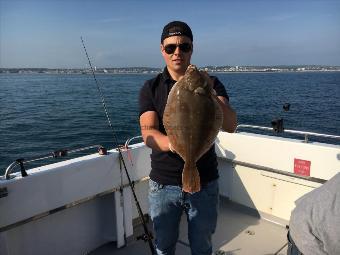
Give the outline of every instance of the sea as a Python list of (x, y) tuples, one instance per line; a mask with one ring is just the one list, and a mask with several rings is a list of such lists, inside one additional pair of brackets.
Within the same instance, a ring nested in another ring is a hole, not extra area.
[[(140, 135), (139, 122), (138, 97), (139, 91), (145, 80), (151, 79), (156, 74), (97, 74), (96, 76), (101, 88), (112, 124), (113, 130), (109, 127), (98, 91), (92, 75), (83, 74), (0, 74), (0, 175), (4, 174), (6, 167), (18, 158), (28, 159), (48, 155), (54, 151), (62, 149), (74, 149), (99, 144), (109, 149), (124, 144), (127, 139)], [(214, 73), (225, 86), (228, 93), (231, 106), (236, 110), (239, 124), (246, 124), (271, 127), (272, 120), (280, 118), (284, 119), (284, 128), (289, 129), (327, 134), (340, 135), (340, 72), (266, 72), (264, 73)], [(57, 162), (58, 158), (39, 161), (25, 165), (27, 169), (40, 165)], [(340, 140), (324, 139), (310, 137), (310, 141), (332, 143), (340, 145)], [(287, 134), (278, 134), (266, 130), (266, 134), (277, 136), (291, 136)], [(92, 152), (87, 151), (66, 157), (73, 157)], [(282, 108), (286, 104), (291, 104), (288, 112)], [(246, 129), (249, 132), (264, 132)], [(299, 139), (304, 137), (293, 137)]]

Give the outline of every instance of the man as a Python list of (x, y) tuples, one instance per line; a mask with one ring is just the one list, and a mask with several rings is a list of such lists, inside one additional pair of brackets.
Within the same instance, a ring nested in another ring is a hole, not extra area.
[[(143, 139), (146, 145), (152, 148), (149, 198), (150, 208), (150, 214), (156, 234), (156, 249), (158, 254), (174, 254), (179, 232), (179, 223), (183, 211), (187, 214), (188, 224), (188, 236), (192, 254), (195, 255), (212, 254), (211, 237), (215, 229), (217, 219), (218, 189), (217, 180), (218, 176), (216, 155), (214, 145), (197, 163), (202, 186), (200, 192), (192, 194), (182, 192), (181, 185), (181, 178), (184, 161), (172, 150), (162, 122), (162, 118), (168, 95), (173, 85), (183, 77), (190, 61), (193, 50), (193, 37), (191, 29), (186, 23), (179, 21), (173, 21), (166, 25), (161, 36), (160, 50), (166, 64), (163, 72), (153, 79), (146, 81), (140, 92), (139, 102), (140, 106), (140, 123)], [(228, 103), (228, 96), (222, 83), (215, 77), (211, 77), (216, 92), (224, 115), (222, 128), (229, 132), (234, 132), (236, 125), (236, 114)]]
[(287, 255), (298, 255), (302, 254), (309, 255), (336, 255), (340, 254), (340, 172), (320, 187), (308, 193), (296, 201), (296, 207), (291, 214), (288, 238), (288, 246)]

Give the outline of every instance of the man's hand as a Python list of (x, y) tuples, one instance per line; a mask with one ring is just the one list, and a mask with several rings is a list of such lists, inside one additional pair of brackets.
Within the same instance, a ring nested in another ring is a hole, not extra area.
[(201, 73), (205, 78), (212, 89), (213, 96), (215, 96), (222, 109), (223, 113), (223, 120), (222, 129), (225, 131), (232, 133), (234, 132), (237, 126), (237, 117), (235, 112), (230, 106), (228, 101), (225, 97), (221, 96), (217, 96), (216, 92), (213, 88), (213, 81), (210, 77), (208, 73), (205, 71), (201, 71)]
[(170, 151), (173, 153), (177, 153), (176, 152), (172, 146), (170, 142), (169, 142), (168, 146)]

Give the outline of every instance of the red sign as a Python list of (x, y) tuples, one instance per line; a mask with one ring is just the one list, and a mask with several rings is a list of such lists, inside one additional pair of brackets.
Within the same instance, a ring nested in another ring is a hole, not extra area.
[(304, 160), (295, 158), (294, 161), (294, 173), (298, 175), (306, 176), (310, 176), (310, 171), (311, 161)]

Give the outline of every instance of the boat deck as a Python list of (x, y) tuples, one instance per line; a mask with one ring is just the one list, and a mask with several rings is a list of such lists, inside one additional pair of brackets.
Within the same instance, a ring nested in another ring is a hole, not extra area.
[[(285, 227), (264, 219), (261, 219), (259, 215), (254, 211), (229, 201), (225, 199), (221, 199), (217, 228), (213, 238), (213, 249), (216, 255), (267, 255), (271, 254), (282, 255), (286, 254), (287, 248), (287, 241), (286, 237), (287, 231)], [(111, 254), (120, 255), (131, 254), (150, 255), (149, 245), (141, 241), (135, 241), (134, 238), (124, 247), (117, 250), (115, 242), (108, 243), (89, 253), (92, 255), (102, 255)], [(176, 255), (186, 255), (190, 254), (190, 249), (187, 234), (187, 227), (185, 214), (183, 214), (180, 229), (180, 234), (176, 250)], [(135, 235), (138, 236), (143, 229), (139, 226), (135, 228)], [(151, 224), (149, 222), (151, 230)]]

